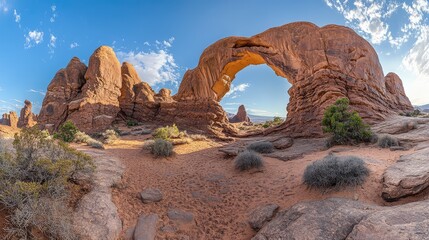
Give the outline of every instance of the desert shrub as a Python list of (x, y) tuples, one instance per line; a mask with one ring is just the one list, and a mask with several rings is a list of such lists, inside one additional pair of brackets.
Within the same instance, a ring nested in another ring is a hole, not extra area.
[(274, 120), (269, 120), (263, 123), (262, 126), (263, 128), (267, 128), (277, 126), (281, 124), (282, 122), (283, 124), (283, 119), (280, 117), (277, 116), (272, 119)]
[(179, 145), (188, 144), (194, 141), (191, 138), (187, 137), (182, 137), (184, 138), (170, 139), (169, 142), (170, 142), (174, 145)]
[(388, 148), (394, 146), (399, 146), (399, 142), (397, 138), (393, 136), (386, 134), (385, 135), (379, 136), (377, 143), (379, 147), (384, 148)]
[(190, 137), (188, 138), (190, 138), (194, 141), (204, 141), (208, 140), (206, 136), (201, 134), (192, 134), (188, 136)]
[(174, 123), (172, 126), (161, 127), (156, 129), (152, 134), (155, 139), (159, 139), (168, 140), (172, 138), (178, 138), (180, 133), (179, 129), (178, 128)]
[(234, 160), (235, 169), (240, 170), (238, 171), (243, 171), (255, 168), (258, 169), (262, 167), (263, 167), (263, 161), (261, 156), (254, 152), (253, 151), (245, 150), (237, 155), (237, 156)]
[[(34, 208), (34, 204), (42, 205), (41, 199), (62, 200), (61, 204), (66, 208), (69, 194), (69, 187), (72, 181), (75, 181), (77, 175), (88, 173), (94, 170), (94, 165), (92, 159), (88, 156), (69, 147), (65, 142), (53, 140), (43, 132), (34, 127), (25, 129), (15, 136), (13, 143), (13, 152), (0, 154), (0, 203), (7, 208), (11, 215), (9, 219), (12, 225), (8, 232), (11, 239), (31, 239), (35, 237), (27, 234), (32, 234), (31, 229), (37, 229), (43, 233), (51, 239), (72, 239), (61, 235), (61, 231), (67, 232), (60, 229), (56, 232), (46, 225), (53, 216), (56, 210), (52, 209), (53, 205), (48, 204), (43, 211), (35, 211), (40, 208)], [(57, 225), (50, 223), (54, 227)]]
[(322, 191), (330, 189), (339, 190), (346, 187), (362, 185), (369, 173), (369, 170), (363, 160), (357, 157), (351, 156), (347, 156), (341, 157), (333, 155), (327, 155), (324, 159), (316, 161), (306, 167), (303, 177), (303, 182), (310, 188), (318, 189)]
[(116, 140), (117, 140), (119, 135), (118, 134), (115, 130), (110, 129), (106, 130), (106, 131), (102, 133), (103, 142), (107, 144), (111, 144), (112, 143)]
[(260, 153), (269, 153), (273, 152), (274, 148), (273, 144), (271, 142), (265, 141), (258, 141), (260, 142), (255, 142), (248, 145), (247, 148), (247, 149)]
[(127, 120), (126, 124), (128, 124), (126, 125), (130, 127), (134, 126), (138, 126), (139, 124), (139, 122), (133, 119), (129, 120)]
[(153, 140), (149, 139), (151, 140), (146, 140), (143, 144), (143, 150), (147, 150), (152, 151), (152, 148), (155, 142), (155, 140)]
[(172, 155), (173, 151), (173, 146), (171, 142), (161, 139), (156, 139), (153, 144), (151, 148), (151, 153), (157, 157), (167, 157)]
[(362, 142), (370, 142), (372, 134), (368, 125), (364, 123), (358, 113), (354, 111), (350, 111), (349, 106), (349, 100), (346, 98), (341, 98), (332, 105), (328, 107), (325, 111), (324, 116), (322, 120), (323, 131), (326, 133), (331, 133), (332, 135), (329, 145), (346, 144), (352, 144)]
[(87, 145), (93, 148), (100, 149), (105, 149), (104, 144), (101, 142), (97, 140), (91, 138), (91, 140), (90, 138), (87, 142)]
[(59, 127), (58, 131), (54, 134), (54, 138), (56, 138), (64, 141), (65, 142), (72, 142), (74, 139), (75, 135), (78, 131), (78, 129), (74, 124), (73, 122), (68, 120)]
[(84, 132), (79, 131), (75, 134), (74, 141), (74, 142), (79, 143), (87, 143), (91, 138), (92, 140), (91, 136), (88, 135)]

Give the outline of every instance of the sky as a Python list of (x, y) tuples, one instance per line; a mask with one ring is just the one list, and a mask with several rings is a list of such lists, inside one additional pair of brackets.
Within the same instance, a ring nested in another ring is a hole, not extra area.
[[(48, 85), (58, 70), (65, 67), (72, 57), (77, 56), (86, 64), (93, 51), (103, 44), (113, 47), (120, 61), (127, 61), (134, 64), (142, 80), (148, 82), (156, 91), (166, 86), (175, 94), (186, 70), (195, 68), (204, 49), (219, 39), (230, 36), (252, 36), (269, 28), (297, 21), (309, 21), (319, 26), (338, 24), (350, 27), (372, 44), (378, 53), (385, 74), (394, 71), (402, 78), (406, 93), (414, 105), (429, 104), (429, 4), (427, 0), (391, 1), (363, 0), (219, 0), (215, 1), (203, 0), (184, 1), (154, 0), (128, 1), (124, 0), (93, 0), (89, 1), (71, 0), (52, 1), (46, 0), (19, 1), (15, 0), (0, 0), (0, 113), (21, 110), (25, 98), (33, 102), (34, 112), (38, 113)], [(279, 77), (266, 65), (248, 66), (237, 74), (230, 91), (220, 103), (226, 111), (234, 113), (240, 104), (244, 104), (249, 114), (269, 116), (285, 116), (290, 85), (286, 79)]]

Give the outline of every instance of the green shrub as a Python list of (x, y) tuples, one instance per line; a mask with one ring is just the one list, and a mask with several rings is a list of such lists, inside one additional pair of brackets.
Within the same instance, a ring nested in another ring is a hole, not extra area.
[(379, 147), (384, 148), (389, 148), (393, 146), (399, 146), (399, 142), (397, 138), (387, 134), (384, 135), (380, 136), (379, 137), (377, 143)]
[(173, 151), (173, 146), (171, 142), (161, 139), (156, 139), (153, 144), (151, 148), (151, 153), (157, 157), (167, 157), (172, 155)]
[(72, 121), (68, 120), (60, 126), (58, 130), (54, 135), (55, 138), (62, 140), (65, 142), (72, 142), (74, 139), (75, 135), (78, 131), (78, 129), (74, 124)]
[(138, 126), (139, 124), (139, 122), (133, 119), (129, 120), (127, 120), (126, 124), (128, 124), (126, 125), (130, 127), (134, 126)]
[[(73, 239), (62, 234), (68, 234), (67, 229), (57, 229), (57, 224), (61, 225), (66, 224), (59, 218), (55, 218), (60, 216), (66, 218), (71, 216), (65, 213), (57, 211), (52, 204), (46, 204), (44, 209), (40, 210), (40, 204), (46, 203), (50, 201), (62, 201), (58, 203), (68, 210), (69, 185), (75, 181), (77, 175), (89, 173), (94, 170), (94, 165), (92, 159), (88, 156), (69, 147), (65, 142), (52, 140), (46, 133), (34, 128), (23, 129), (19, 134), (16, 134), (13, 143), (14, 151), (0, 154), (0, 204), (7, 209), (10, 214), (9, 219), (11, 226), (7, 230), (9, 238), (14, 239), (32, 239), (36, 237), (32, 235), (32, 229), (36, 229), (44, 234), (51, 239)], [(55, 224), (50, 220), (55, 219)]]
[(258, 141), (260, 142), (255, 142), (248, 145), (247, 148), (249, 150), (251, 150), (260, 153), (269, 153), (273, 152), (274, 148), (273, 144), (271, 142), (265, 141)]
[(364, 123), (356, 111), (351, 112), (349, 108), (349, 100), (346, 98), (341, 98), (332, 105), (328, 107), (325, 111), (324, 116), (322, 121), (323, 131), (326, 133), (332, 133), (332, 136), (329, 142), (333, 145), (342, 144), (353, 144), (361, 142), (369, 142), (371, 139), (372, 133), (370, 130), (369, 126)]
[(280, 117), (277, 116), (272, 119), (274, 120), (269, 120), (262, 124), (263, 129), (264, 128), (267, 128), (277, 126), (281, 124), (282, 122), (283, 124), (283, 119)]
[(180, 134), (180, 132), (178, 128), (174, 123), (172, 126), (161, 127), (156, 129), (152, 134), (155, 139), (159, 139), (168, 140), (172, 138), (178, 138)]
[(243, 171), (255, 168), (258, 169), (262, 168), (264, 164), (261, 156), (254, 152), (252, 151), (246, 150), (238, 154), (234, 161), (235, 169), (240, 170), (238, 171)]
[(309, 165), (307, 167), (304, 172), (303, 181), (308, 187), (318, 189), (322, 191), (331, 189), (335, 190), (339, 190), (346, 187), (362, 185), (369, 173), (369, 170), (363, 160), (357, 157), (351, 156), (347, 156), (341, 157), (333, 155), (327, 155), (324, 159), (316, 161)]

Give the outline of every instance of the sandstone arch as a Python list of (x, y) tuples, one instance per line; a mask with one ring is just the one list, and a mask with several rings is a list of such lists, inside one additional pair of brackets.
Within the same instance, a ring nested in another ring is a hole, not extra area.
[(206, 99), (218, 102), (229, 91), (229, 87), (237, 72), (250, 64), (267, 64), (280, 76), (285, 77), (293, 85), (289, 90), (290, 101), (287, 107), (288, 115), (286, 121), (277, 129), (293, 136), (316, 136), (321, 134), (320, 122), (324, 109), (339, 97), (348, 97), (353, 108), (359, 112), (367, 121), (371, 123), (383, 120), (387, 115), (412, 109), (411, 103), (406, 96), (400, 79), (395, 73), (389, 73), (385, 78), (376, 52), (369, 43), (349, 28), (335, 25), (328, 25), (320, 28), (312, 23), (302, 22), (297, 22), (269, 29), (264, 32), (249, 38), (239, 37), (230, 37), (222, 39), (207, 48), (201, 56), (198, 66), (185, 74), (177, 95), (173, 97), (178, 101), (188, 101)]
[(394, 73), (384, 74), (376, 53), (370, 44), (349, 28), (335, 25), (320, 27), (308, 22), (296, 22), (273, 28), (251, 37), (230, 37), (219, 40), (204, 50), (201, 56), (197, 67), (185, 73), (177, 94), (171, 97), (171, 90), (163, 89), (156, 94), (149, 85), (141, 80), (131, 64), (125, 63), (121, 66), (112, 48), (104, 46), (97, 49), (91, 57), (88, 67), (77, 58), (73, 58), (65, 69), (58, 71), (48, 88), (39, 117), (39, 122), (42, 128), (55, 129), (66, 120), (72, 120), (81, 129), (90, 133), (107, 129), (117, 117), (134, 119), (144, 122), (151, 121), (161, 125), (175, 123), (180, 126), (191, 127), (221, 135), (225, 133), (234, 133), (234, 129), (229, 123), (226, 115), (219, 102), (228, 91), (236, 73), (250, 64), (266, 64), (274, 70), (276, 74), (286, 78), (292, 85), (288, 91), (290, 98), (287, 108), (288, 115), (286, 121), (276, 129), (287, 135), (311, 137), (322, 135), (320, 124), (324, 109), (340, 97), (348, 97), (353, 108), (370, 123), (380, 121), (390, 114), (412, 110), (412, 106), (404, 91), (401, 79)]

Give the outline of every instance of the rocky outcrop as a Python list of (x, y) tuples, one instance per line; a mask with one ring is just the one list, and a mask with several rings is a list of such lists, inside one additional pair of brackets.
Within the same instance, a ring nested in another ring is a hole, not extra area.
[(289, 91), (290, 100), (287, 107), (288, 116), (286, 120), (278, 129), (292, 136), (315, 136), (321, 134), (320, 122), (325, 108), (341, 97), (348, 97), (352, 106), (367, 122), (372, 123), (382, 120), (391, 113), (413, 110), (411, 105), (403, 90), (401, 81), (396, 74), (388, 74), (385, 78), (377, 54), (370, 44), (349, 28), (335, 25), (330, 25), (319, 27), (311, 23), (303, 22), (296, 22), (273, 28), (249, 38), (243, 37), (230, 37), (222, 39), (205, 49), (196, 68), (186, 72), (175, 99), (178, 101), (208, 99), (220, 101), (229, 90), (236, 73), (251, 64), (266, 64), (272, 68), (276, 74), (286, 78), (292, 85)]
[(5, 113), (2, 115), (2, 119), (0, 121), (1, 124), (4, 125), (9, 126), (13, 128), (17, 128), (18, 126), (18, 117), (16, 113), (17, 112), (10, 111), (9, 113)]
[(121, 67), (112, 49), (104, 46), (96, 50), (90, 59), (88, 69), (77, 59), (73, 59), (67, 68), (58, 72), (49, 86), (40, 115), (40, 123), (46, 128), (55, 128), (67, 119), (72, 120), (80, 129), (91, 133), (106, 129), (118, 115), (140, 121), (152, 121), (162, 124), (176, 123), (180, 127), (192, 127), (219, 135), (236, 133), (236, 129), (230, 125), (228, 119), (219, 102), (229, 90), (236, 73), (251, 64), (266, 64), (272, 68), (277, 75), (287, 78), (292, 86), (289, 91), (290, 100), (287, 107), (288, 115), (286, 121), (274, 129), (292, 137), (302, 136), (313, 137), (322, 135), (320, 123), (325, 108), (341, 97), (348, 97), (352, 107), (369, 123), (378, 122), (395, 113), (413, 110), (405, 94), (400, 78), (394, 73), (384, 75), (376, 53), (370, 44), (349, 28), (335, 25), (320, 27), (308, 22), (296, 22), (273, 28), (252, 37), (230, 37), (220, 40), (207, 48), (202, 54), (197, 67), (185, 73), (177, 94), (171, 97), (171, 90), (162, 89), (157, 95), (147, 83), (141, 82), (134, 68), (126, 62)]
[(59, 125), (66, 121), (71, 112), (69, 108), (70, 103), (76, 99), (81, 94), (81, 90), (86, 81), (84, 77), (87, 69), (87, 67), (75, 56), (68, 64), (66, 68), (59, 70), (55, 75), (48, 87), (42, 106), (40, 113), (38, 117), (38, 121), (41, 127), (50, 130), (58, 129)]
[(387, 168), (383, 176), (383, 183), (382, 196), (386, 201), (391, 201), (408, 196), (417, 194), (421, 192), (429, 186), (429, 163), (428, 159), (429, 153), (429, 148), (426, 148), (419, 150), (414, 153), (401, 156), (397, 163), (394, 164)]
[(254, 236), (252, 240), (296, 239), (344, 240), (395, 239), (401, 240), (410, 239), (421, 240), (429, 238), (429, 200), (392, 207), (381, 207), (360, 202), (348, 199), (334, 198), (330, 198), (322, 201), (306, 202), (299, 203), (286, 210), (281, 211)]
[(250, 118), (248, 116), (244, 105), (240, 105), (238, 109), (237, 114), (230, 119), (229, 118), (229, 122), (233, 123), (246, 122), (250, 122)]
[(29, 100), (25, 100), (24, 102), (25, 106), (21, 109), (20, 115), (18, 121), (18, 127), (21, 128), (26, 128), (31, 127), (37, 124), (37, 117), (32, 111), (32, 104)]

